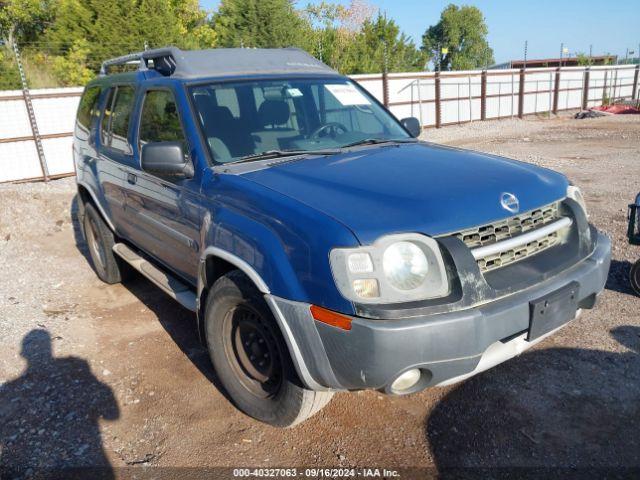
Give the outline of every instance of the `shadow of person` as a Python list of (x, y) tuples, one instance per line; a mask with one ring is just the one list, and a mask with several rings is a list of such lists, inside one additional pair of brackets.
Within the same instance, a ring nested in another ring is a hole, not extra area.
[(622, 353), (594, 350), (563, 348), (550, 348), (523, 354), (459, 385), (443, 398), (430, 414), (425, 425), (426, 434), (440, 476), (445, 478), (482, 477), (505, 474), (514, 469), (517, 478), (538, 472), (537, 478), (555, 477), (559, 472), (552, 469), (563, 469), (562, 474), (577, 473), (579, 477), (597, 469), (622, 469), (640, 466), (640, 326), (622, 326), (611, 331), (612, 336), (631, 351)]
[(21, 355), (28, 363), (21, 377), (0, 385), (0, 478), (93, 478), (106, 479), (113, 478), (113, 472), (103, 449), (98, 419), (114, 420), (119, 417), (119, 410), (112, 390), (93, 375), (87, 362), (77, 357), (56, 358), (52, 356), (51, 338), (47, 330), (35, 329), (23, 337)]

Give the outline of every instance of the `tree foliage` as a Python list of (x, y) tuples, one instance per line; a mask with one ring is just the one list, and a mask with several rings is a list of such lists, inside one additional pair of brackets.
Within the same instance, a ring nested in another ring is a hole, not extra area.
[(20, 40), (29, 39), (33, 39), (43, 31), (48, 21), (50, 20), (53, 0), (0, 0), (0, 34), (8, 43), (12, 43), (18, 36)]
[(294, 0), (223, 0), (214, 15), (200, 8), (199, 0), (0, 0), (0, 35), (5, 42), (5, 48), (0, 48), (0, 84), (19, 88), (19, 82), (10, 46), (15, 40), (20, 47), (31, 87), (84, 84), (96, 74), (102, 60), (147, 48), (173, 45), (187, 49), (216, 47), (282, 47), (295, 46), (306, 50), (333, 68), (345, 74), (381, 72), (385, 67), (391, 72), (422, 70), (442, 47), (449, 47), (449, 53), (442, 58), (441, 69), (476, 68), (492, 61), (492, 52), (486, 41), (487, 27), (478, 8), (449, 6), (443, 11), (439, 23), (429, 28), (423, 38), (422, 48), (418, 48), (400, 29), (394, 20), (382, 14), (365, 0), (352, 0), (347, 4), (326, 0), (297, 10)]
[(384, 69), (390, 72), (403, 72), (420, 70), (424, 69), (426, 57), (405, 34), (401, 32), (397, 24), (379, 13), (375, 19), (365, 21), (360, 35), (356, 43), (360, 60), (356, 73), (378, 72)]
[(291, 0), (222, 0), (220, 7), (213, 20), (214, 28), (216, 32), (219, 46), (226, 47), (240, 47), (273, 48), (294, 46), (303, 43), (303, 35), (305, 31), (304, 19), (295, 9)]
[(9, 45), (15, 39), (23, 51), (23, 56), (43, 69), (49, 69), (62, 85), (85, 83), (98, 71), (100, 63), (105, 59), (131, 52), (170, 44), (185, 48), (207, 48), (215, 45), (215, 33), (208, 21), (208, 13), (201, 9), (197, 0), (0, 0), (0, 26), (3, 37)]
[[(435, 25), (429, 27), (423, 36), (423, 49), (441, 70), (467, 70), (486, 67), (494, 62), (492, 50), (489, 46), (487, 39), (488, 29), (482, 13), (478, 8), (471, 6), (465, 6), (459, 7), (450, 3), (441, 14), (440, 21)], [(449, 49), (447, 54), (441, 54), (443, 48)]]
[(381, 72), (385, 67), (390, 71), (411, 71), (423, 69), (426, 57), (405, 34), (401, 32), (397, 24), (380, 13), (363, 1), (353, 0), (349, 7), (323, 2), (316, 6), (307, 6), (306, 15), (312, 30), (309, 35), (312, 40), (311, 51), (316, 57), (342, 73), (349, 74)]

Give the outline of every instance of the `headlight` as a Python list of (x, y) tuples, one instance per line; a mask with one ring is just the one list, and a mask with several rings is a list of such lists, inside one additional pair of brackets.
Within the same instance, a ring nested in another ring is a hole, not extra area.
[(586, 216), (588, 217), (587, 209), (585, 200), (583, 195), (579, 187), (573, 185), (569, 185), (567, 189), (567, 197), (577, 202), (582, 208)]
[(383, 255), (383, 268), (385, 276), (394, 287), (403, 290), (413, 290), (422, 284), (426, 277), (428, 270), (428, 263), (425, 255), (415, 244), (405, 241), (401, 241), (390, 245), (385, 251)]
[(332, 272), (338, 288), (345, 298), (360, 303), (399, 303), (446, 296), (449, 292), (449, 284), (439, 245), (432, 238), (417, 234), (399, 234), (381, 238), (372, 245), (354, 248), (340, 248), (332, 250), (330, 257)]

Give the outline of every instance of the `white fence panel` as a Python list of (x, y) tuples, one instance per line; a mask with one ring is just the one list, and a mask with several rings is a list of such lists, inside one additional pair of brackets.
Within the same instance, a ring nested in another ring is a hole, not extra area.
[[(424, 128), (436, 126), (438, 108), (436, 91), (437, 77), (440, 85), (440, 126), (482, 120), (483, 77), (486, 81), (484, 104), (485, 119), (507, 118), (520, 115), (519, 104), (523, 106), (522, 115), (551, 113), (556, 105), (558, 110), (578, 109), (582, 107), (587, 69), (583, 67), (563, 67), (561, 71), (556, 95), (557, 68), (526, 69), (522, 98), (520, 92), (521, 70), (488, 70), (484, 76), (482, 71), (442, 72), (438, 75), (432, 72), (388, 74), (387, 88), (390, 111), (398, 118), (417, 117)], [(72, 175), (74, 171), (71, 148), (73, 126), (82, 88), (31, 90), (32, 101), (50, 176)], [(43, 174), (37, 153), (22, 91), (0, 91), (0, 182), (42, 178)], [(600, 105), (607, 100), (630, 99), (640, 88), (634, 88), (638, 70), (633, 66), (590, 67), (587, 97), (587, 107)], [(355, 80), (381, 102), (385, 101), (382, 74), (352, 76)]]
[(34, 140), (27, 140), (8, 143), (0, 143), (0, 182), (16, 181), (21, 180), (42, 178), (42, 170), (39, 161)]

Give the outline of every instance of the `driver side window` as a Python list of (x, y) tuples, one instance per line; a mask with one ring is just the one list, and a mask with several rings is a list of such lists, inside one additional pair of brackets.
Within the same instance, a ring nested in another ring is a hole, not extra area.
[(173, 93), (165, 90), (148, 91), (144, 99), (141, 117), (139, 136), (140, 147), (146, 143), (172, 141), (178, 141), (182, 142), (186, 152), (187, 151), (185, 137), (180, 120), (176, 103)]

